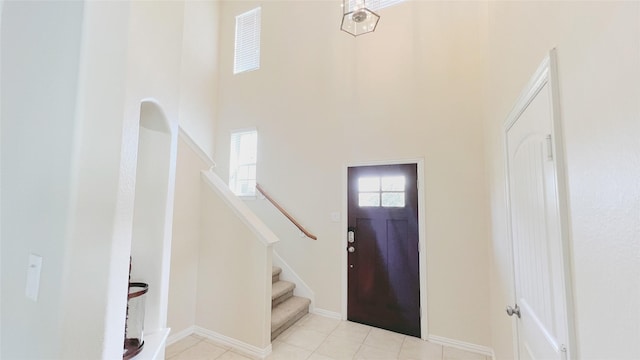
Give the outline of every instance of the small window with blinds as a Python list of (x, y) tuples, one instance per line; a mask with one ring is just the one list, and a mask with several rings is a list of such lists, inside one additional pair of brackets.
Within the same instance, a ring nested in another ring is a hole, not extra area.
[(257, 148), (257, 130), (242, 130), (231, 133), (230, 157), (229, 178), (229, 188), (238, 196), (255, 196), (256, 180)]
[(259, 7), (236, 16), (235, 48), (234, 67), (234, 74), (256, 70), (260, 68), (260, 46), (261, 24), (261, 8)]

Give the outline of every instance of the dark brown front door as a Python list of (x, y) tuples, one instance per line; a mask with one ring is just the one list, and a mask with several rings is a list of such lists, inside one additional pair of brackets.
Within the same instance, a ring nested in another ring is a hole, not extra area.
[(413, 164), (350, 167), (348, 171), (348, 220), (350, 233), (348, 239), (348, 320), (358, 322), (413, 336), (420, 337), (420, 299), (418, 237), (417, 165)]

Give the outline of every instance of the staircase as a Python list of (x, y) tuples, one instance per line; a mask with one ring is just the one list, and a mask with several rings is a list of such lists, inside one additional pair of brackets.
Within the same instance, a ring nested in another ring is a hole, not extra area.
[(271, 328), (271, 339), (274, 339), (301, 318), (308, 313), (310, 301), (309, 299), (292, 295), (296, 284), (290, 282), (280, 280), (281, 268), (273, 266), (272, 271), (272, 305)]

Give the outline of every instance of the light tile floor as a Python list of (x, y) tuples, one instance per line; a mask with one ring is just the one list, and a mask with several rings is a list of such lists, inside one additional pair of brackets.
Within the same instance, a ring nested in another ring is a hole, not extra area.
[[(435, 344), (411, 337), (352, 322), (337, 320), (316, 315), (310, 313), (272, 342), (273, 351), (267, 360), (341, 360), (345, 359), (416, 360), (489, 360), (486, 356)], [(192, 335), (167, 347), (166, 358), (172, 360), (253, 360), (249, 357), (236, 352), (228, 347), (195, 335)]]

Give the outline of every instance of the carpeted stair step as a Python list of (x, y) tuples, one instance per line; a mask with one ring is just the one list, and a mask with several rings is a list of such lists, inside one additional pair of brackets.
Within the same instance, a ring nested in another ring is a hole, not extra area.
[(272, 283), (277, 283), (275, 282), (279, 281), (279, 276), (282, 271), (282, 269), (281, 268), (276, 266), (272, 266)]
[(271, 325), (271, 339), (274, 339), (298, 320), (308, 313), (310, 302), (310, 300), (302, 297), (292, 296), (283, 302), (272, 308)]
[(272, 308), (281, 303), (292, 297), (295, 286), (292, 282), (284, 281), (280, 280), (272, 284)]

